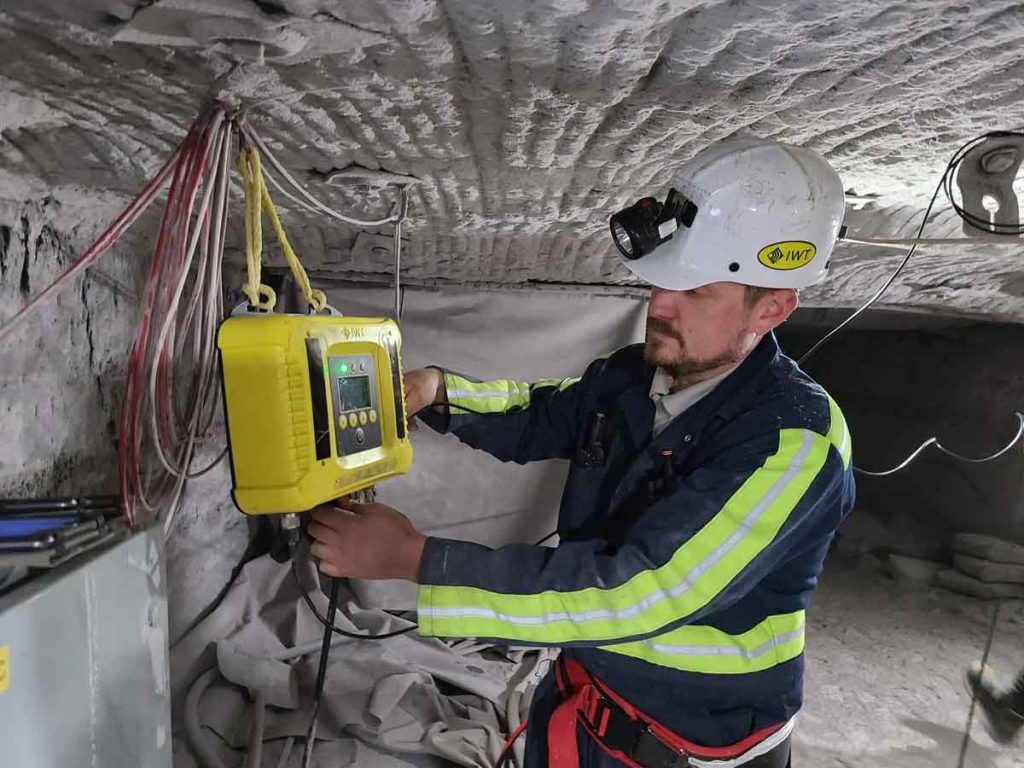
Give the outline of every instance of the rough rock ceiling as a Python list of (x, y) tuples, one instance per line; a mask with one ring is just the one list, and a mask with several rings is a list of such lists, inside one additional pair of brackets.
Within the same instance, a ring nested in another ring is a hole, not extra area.
[[(248, 116), (314, 188), (341, 209), (369, 216), (387, 212), (394, 192), (324, 185), (322, 173), (354, 164), (416, 177), (404, 270), (412, 280), (499, 283), (629, 284), (629, 274), (616, 264), (606, 234), (607, 216), (639, 195), (662, 189), (673, 167), (712, 141), (743, 132), (774, 137), (820, 150), (834, 163), (862, 210), (850, 210), (851, 231), (881, 235), (909, 234), (950, 155), (965, 140), (983, 131), (1024, 125), (1024, 7), (1016, 0), (916, 0), (882, 3), (865, 0), (678, 2), (639, 0), (549, 0), (545, 2), (402, 0), (331, 2), (327, 0), (90, 0), (9, 0), (0, 14), (0, 198), (15, 200), (133, 192), (178, 139), (203, 100), (213, 92), (231, 92), (254, 106)], [(886, 304), (1024, 321), (1024, 273), (1021, 248), (921, 249)], [(363, 232), (293, 213), (290, 232), (307, 259), (323, 270), (372, 280), (389, 269), (390, 231)], [(860, 303), (898, 262), (900, 253), (844, 246), (837, 254), (834, 281), (807, 294), (810, 304), (848, 307)], [(959, 221), (941, 214), (928, 235), (959, 235)], [(256, 56), (261, 42), (265, 63), (233, 64)]]

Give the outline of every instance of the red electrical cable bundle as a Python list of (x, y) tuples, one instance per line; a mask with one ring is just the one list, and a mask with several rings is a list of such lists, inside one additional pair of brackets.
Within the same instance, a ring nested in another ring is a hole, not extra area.
[(138, 218), (154, 199), (174, 169), (181, 150), (180, 145), (142, 191), (118, 216), (109, 228), (76, 260), (54, 281), (0, 326), (0, 341), (2, 341), (19, 326), (30, 313), (65, 281), (78, 274), (93, 264)]
[[(214, 103), (205, 108), (171, 156), (105, 233), (50, 285), (0, 327), (0, 342), (13, 332), (37, 306), (71, 278), (83, 272), (133, 224), (169, 181), (168, 194), (142, 297), (137, 329), (128, 357), (126, 387), (119, 422), (118, 459), (122, 512), (132, 526), (161, 518), (168, 534), (188, 479), (198, 477), (213, 468), (228, 453), (225, 447), (200, 470), (191, 470), (199, 447), (210, 431), (218, 412), (216, 332), (224, 315), (222, 269), (225, 236), (233, 120), (222, 103)], [(344, 216), (312, 196), (282, 165), (249, 125), (238, 127), (284, 179), (280, 182), (267, 170), (266, 179), (301, 208), (363, 227), (395, 221), (397, 235), (404, 216), (404, 201), (397, 212), (381, 220), (365, 221)], [(289, 185), (302, 199), (285, 190)]]
[[(230, 154), (230, 122), (222, 105), (213, 103), (203, 111), (184, 139), (140, 193), (93, 244), (55, 280), (0, 327), (0, 342), (7, 338), (48, 297), (95, 262), (144, 212), (170, 178), (170, 187), (144, 291), (137, 332), (129, 354), (126, 389), (120, 416), (118, 454), (122, 512), (130, 524), (138, 523), (141, 513), (163, 518), (168, 529), (186, 480), (208, 471), (226, 452), (201, 471), (188, 473), (197, 444), (208, 430), (216, 414), (216, 329), (224, 314), (221, 283)], [(147, 437), (153, 441), (157, 461), (141, 448)]]
[[(143, 297), (137, 333), (129, 355), (126, 386), (119, 428), (119, 464), (122, 505), (128, 521), (134, 525), (142, 515), (162, 517), (167, 531), (185, 485), (196, 446), (215, 418), (217, 398), (212, 396), (216, 375), (216, 329), (223, 316), (221, 277), (230, 151), (229, 124), (221, 107), (207, 109), (192, 127), (179, 149)], [(155, 449), (152, 455), (142, 449), (148, 437)]]

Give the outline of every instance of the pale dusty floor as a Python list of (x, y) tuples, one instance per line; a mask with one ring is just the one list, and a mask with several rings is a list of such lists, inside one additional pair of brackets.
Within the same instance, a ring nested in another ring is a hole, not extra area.
[[(963, 683), (963, 670), (973, 660), (982, 656), (991, 608), (983, 602), (940, 590), (896, 582), (871, 560), (855, 563), (834, 555), (830, 560), (809, 615), (805, 708), (798, 725), (793, 764), (802, 768), (876, 767), (907, 768), (956, 768), (970, 701)], [(1024, 665), (1024, 604), (1004, 603), (990, 659), (995, 668), (1009, 677)], [(971, 768), (1005, 768), (1024, 766), (1024, 740), (1005, 748), (993, 743), (977, 717), (965, 764)]]

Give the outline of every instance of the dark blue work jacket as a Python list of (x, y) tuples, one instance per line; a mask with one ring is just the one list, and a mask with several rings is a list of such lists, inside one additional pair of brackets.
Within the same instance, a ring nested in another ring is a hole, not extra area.
[(428, 424), (504, 461), (570, 460), (571, 468), (560, 505), (557, 548), (515, 545), (492, 549), (468, 542), (429, 537), (423, 554), (419, 600), (420, 631), (427, 635), (488, 638), (519, 645), (559, 646), (625, 699), (682, 737), (709, 746), (731, 745), (757, 730), (789, 720), (801, 706), (805, 614), (833, 534), (854, 503), (850, 436), (841, 412), (829, 395), (783, 354), (770, 334), (726, 379), (654, 437), (651, 366), (643, 360), (643, 345), (630, 346), (590, 364), (581, 378), (524, 383), (504, 380), (482, 382), (446, 371), (449, 408), (422, 416)]

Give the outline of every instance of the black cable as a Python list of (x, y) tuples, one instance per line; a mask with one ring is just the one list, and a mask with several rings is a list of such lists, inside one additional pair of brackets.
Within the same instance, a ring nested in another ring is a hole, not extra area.
[[(963, 735), (957, 764), (958, 768), (964, 768), (976, 707), (977, 699), (972, 690), (971, 702)], [(982, 660), (982, 670), (984, 670), (989, 658), (998, 622), (1002, 601), (997, 601), (994, 607)]]
[(1022, 137), (1024, 133), (1016, 131), (994, 131), (979, 136), (963, 145), (957, 152), (951, 162), (955, 166), (944, 180), (943, 186), (948, 201), (959, 217), (973, 226), (987, 233), (1010, 236), (1018, 236), (1024, 233), (1024, 226), (1019, 222), (1015, 224), (992, 222), (972, 214), (955, 202), (953, 195), (953, 184), (960, 164), (969, 152), (982, 143), (991, 138)]
[(528, 719), (522, 721), (518, 727), (513, 730), (505, 744), (501, 753), (500, 753), (494, 768), (504, 768), (505, 765), (511, 763), (511, 758), (514, 753), (514, 745), (526, 730)]
[(462, 405), (446, 402), (430, 405), (423, 409), (424, 410), (431, 408), (439, 408), (456, 409), (470, 414), (483, 416), (496, 415), (502, 415), (502, 412), (487, 412), (479, 411)]
[(495, 768), (503, 768), (510, 762), (513, 751), (513, 743), (511, 742), (506, 744), (503, 750), (500, 754), (496, 763), (495, 764)]
[[(295, 558), (291, 560), (291, 572), (296, 585), (304, 601), (309, 609), (323, 626), (332, 632), (348, 638), (362, 640), (381, 640), (409, 633), (418, 628), (418, 624), (414, 622), (412, 626), (391, 632), (375, 635), (362, 634), (350, 632), (335, 626), (332, 617), (330, 621), (319, 612), (306, 590), (302, 587), (297, 570)], [(337, 583), (337, 579), (332, 579), (332, 591)]]
[(470, 414), (483, 416), (494, 415), (502, 415), (502, 412), (485, 412), (472, 409), (462, 405), (447, 403), (442, 404), (449, 409), (453, 408)]
[[(940, 191), (945, 191), (947, 199), (960, 217), (973, 225), (982, 229), (991, 228), (991, 224), (974, 216), (955, 203), (952, 193), (952, 186), (956, 170), (968, 152), (981, 142), (991, 137), (1016, 136), (1024, 135), (1016, 132), (991, 132), (970, 140), (961, 145), (950, 159), (935, 189), (914, 239), (920, 239)], [(914, 242), (911, 246), (900, 264), (879, 289), (868, 301), (818, 341), (799, 359), (798, 364), (803, 365), (811, 356), (834, 336), (875, 303), (885, 292), (902, 272), (918, 247), (918, 243)], [(1002, 234), (1024, 234), (1024, 228), (1018, 225), (1014, 231), (1003, 232)]]
[(327, 666), (331, 645), (333, 624), (336, 614), (339, 592), (339, 579), (331, 578), (328, 609), (321, 649), (310, 720), (307, 730), (302, 762), (303, 768), (307, 768), (311, 765), (313, 749), (319, 712), (326, 676)]
[[(818, 341), (798, 360), (798, 364), (802, 365), (817, 351), (833, 337), (876, 302), (885, 292), (902, 272), (918, 247), (918, 243), (914, 242), (911, 246), (902, 261), (897, 268), (869, 300)], [(947, 165), (939, 183), (936, 187), (914, 239), (920, 239), (935, 202), (942, 187), (945, 179), (952, 167), (952, 159)]]
[[(439, 408), (456, 409), (470, 414), (484, 416), (501, 415), (505, 412), (485, 412), (476, 410), (460, 404), (454, 404), (446, 401), (441, 403), (435, 403), (427, 406), (421, 410), (426, 410), (430, 408)], [(415, 417), (418, 414), (413, 414), (411, 418)]]
[(555, 530), (545, 536), (536, 542), (533, 546), (539, 546), (543, 544), (558, 534), (558, 530)]

